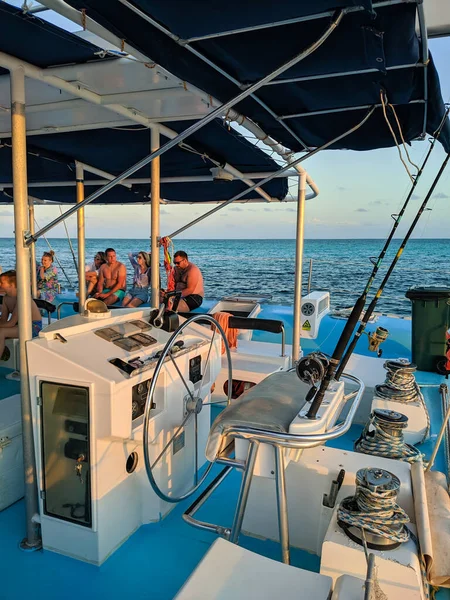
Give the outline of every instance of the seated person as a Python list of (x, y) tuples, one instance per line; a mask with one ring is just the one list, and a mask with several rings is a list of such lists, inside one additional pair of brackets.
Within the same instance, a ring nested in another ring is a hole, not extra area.
[(200, 269), (193, 263), (189, 262), (187, 253), (183, 251), (177, 251), (174, 256), (174, 266), (175, 290), (183, 292), (178, 307), (178, 312), (188, 312), (197, 308), (202, 304), (204, 296), (203, 278)]
[[(5, 272), (0, 275), (0, 291), (4, 294), (2, 310), (0, 318), (0, 361), (5, 349), (5, 343), (6, 339), (19, 338), (18, 321), (17, 294), (17, 288), (16, 271), (11, 270)], [(32, 336), (36, 337), (42, 328), (42, 318), (39, 309), (32, 299), (31, 304), (32, 332)]]
[(122, 306), (137, 307), (148, 301), (149, 293), (149, 287), (151, 284), (151, 255), (143, 251), (136, 253), (129, 253), (129, 259), (134, 270), (133, 284), (123, 300)]
[(96, 291), (96, 287), (98, 282), (99, 271), (101, 266), (106, 263), (106, 256), (104, 252), (100, 251), (95, 255), (93, 264), (86, 265), (85, 272), (85, 276), (87, 285), (87, 289), (86, 293), (87, 297), (88, 297)]
[(53, 265), (54, 251), (52, 250), (48, 252), (44, 252), (41, 261), (41, 265), (37, 271), (37, 287), (40, 298), (51, 303), (59, 292), (58, 273), (57, 269)]
[(125, 295), (126, 283), (126, 269), (125, 265), (117, 260), (115, 250), (109, 247), (105, 252), (107, 262), (100, 267), (97, 288), (97, 293), (94, 294), (94, 297), (102, 300), (109, 306), (123, 300)]

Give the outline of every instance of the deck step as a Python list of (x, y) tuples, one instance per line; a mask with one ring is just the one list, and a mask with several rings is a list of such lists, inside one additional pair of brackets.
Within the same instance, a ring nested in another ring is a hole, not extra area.
[(278, 599), (289, 600), (327, 600), (331, 593), (332, 578), (284, 564), (262, 556), (219, 538), (214, 543), (196, 569), (177, 595), (175, 600), (197, 600), (202, 597), (211, 600), (246, 600), (253, 598), (260, 600)]

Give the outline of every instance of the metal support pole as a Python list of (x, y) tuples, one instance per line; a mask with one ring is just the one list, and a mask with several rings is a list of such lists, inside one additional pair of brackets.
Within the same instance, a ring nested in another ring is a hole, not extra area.
[[(85, 210), (82, 206), (77, 213), (77, 230), (78, 252), (78, 269), (79, 291), (79, 313), (83, 314), (86, 298), (86, 285), (85, 264), (86, 260), (85, 255)], [(84, 199), (84, 171), (83, 167), (80, 163), (76, 162), (76, 196), (77, 204), (81, 203)]]
[[(32, 244), (30, 248), (30, 265), (31, 287), (32, 298), (38, 298), (37, 283), (36, 255), (36, 249), (35, 244)], [(29, 225), (29, 230), (32, 236), (34, 234), (35, 230), (34, 202), (32, 197), (28, 196)]]
[(41, 545), (39, 528), (34, 519), (38, 512), (38, 504), (34, 447), (28, 367), (26, 351), (26, 342), (32, 338), (32, 327), (30, 275), (30, 253), (25, 241), (25, 235), (28, 229), (27, 157), (26, 150), (25, 93), (25, 77), (23, 68), (18, 68), (10, 72), (11, 92), (12, 167), (13, 177), (14, 220), (16, 255), (18, 323), (19, 337), (20, 373), (23, 451), (25, 486), (26, 526), (26, 536), (20, 544), (23, 549), (39, 549)]
[(240, 490), (230, 536), (230, 542), (237, 544), (241, 530), (251, 485), (255, 463), (259, 447), (259, 443), (254, 441), (250, 441), (249, 446), (245, 469)]
[(305, 202), (306, 180), (306, 174), (302, 173), (299, 178), (298, 191), (297, 217), (296, 240), (295, 277), (294, 303), (293, 324), (292, 357), (292, 364), (295, 364), (299, 359), (300, 354), (301, 316), (302, 282), (303, 251), (304, 243), (304, 224)]
[(277, 497), (277, 505), (279, 529), (280, 541), (282, 553), (282, 561), (286, 564), (290, 564), (289, 527), (288, 522), (288, 512), (286, 487), (285, 468), (284, 455), (285, 449), (278, 446), (274, 446), (275, 460), (276, 491)]
[(447, 401), (448, 388), (446, 384), (440, 384), (440, 392), (442, 401), (442, 405), (447, 410), (443, 414), (443, 421), (437, 438), (435, 444), (433, 451), (425, 471), (428, 471), (432, 468), (443, 437), (446, 433), (447, 427), (450, 417), (450, 405)]
[[(160, 223), (160, 158), (158, 157), (151, 162), (151, 304), (152, 308), (158, 308), (160, 299), (159, 297), (160, 293), (159, 285), (160, 281), (159, 260), (160, 250), (159, 245)], [(151, 154), (160, 148), (160, 131), (156, 128), (151, 130)]]

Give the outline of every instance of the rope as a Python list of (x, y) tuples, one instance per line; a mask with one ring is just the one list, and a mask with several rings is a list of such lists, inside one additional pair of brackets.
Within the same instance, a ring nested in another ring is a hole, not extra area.
[(411, 160), (403, 134), (401, 126), (394, 107), (391, 103), (387, 104), (392, 111), (394, 115), (400, 135), (405, 152), (408, 160), (410, 164), (416, 168), (418, 172), (420, 171), (420, 167), (415, 163)]
[(369, 420), (364, 429), (360, 437), (355, 443), (354, 448), (356, 452), (388, 458), (396, 459), (411, 463), (422, 460), (422, 455), (418, 449), (404, 442), (402, 430), (407, 427), (407, 421), (385, 423), (375, 412), (370, 415)]
[[(380, 94), (382, 108), (384, 117), (387, 124), (391, 133), (398, 151), (399, 157), (405, 168), (411, 181), (414, 182), (414, 178), (411, 173), (404, 159), (395, 133), (391, 125), (387, 115), (386, 108), (386, 103), (383, 91), (381, 91)], [(403, 139), (403, 135), (401, 133), (402, 137)]]
[(346, 498), (341, 502), (337, 513), (338, 521), (352, 527), (363, 528), (365, 532), (369, 532), (397, 543), (402, 543), (408, 541), (410, 537), (410, 532), (406, 525), (410, 520), (407, 514), (396, 502), (400, 482), (396, 476), (390, 473), (389, 474), (393, 481), (392, 489), (380, 489), (370, 490), (367, 486), (365, 477), (369, 469), (360, 469), (356, 475), (356, 489), (355, 496)]
[(422, 442), (428, 437), (430, 430), (430, 419), (427, 407), (422, 393), (415, 380), (414, 373), (417, 367), (405, 359), (391, 360), (385, 362), (384, 367), (387, 371), (386, 378), (384, 384), (374, 386), (376, 396), (392, 401), (406, 404), (414, 402), (419, 402), (424, 410), (427, 424), (425, 432), (421, 442)]
[(174, 247), (172, 240), (168, 237), (162, 237), (160, 240), (160, 244), (163, 248), (164, 254), (164, 267), (166, 272), (167, 280), (167, 291), (171, 291), (175, 290), (174, 267), (172, 266), (173, 260)]

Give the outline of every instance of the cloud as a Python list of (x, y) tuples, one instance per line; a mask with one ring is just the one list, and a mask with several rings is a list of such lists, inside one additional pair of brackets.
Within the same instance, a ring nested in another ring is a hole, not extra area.
[(285, 210), (288, 212), (297, 212), (297, 209), (292, 207), (290, 207)]
[(228, 209), (231, 211), (238, 212), (242, 212), (243, 210), (244, 209), (238, 206), (235, 206)]
[(442, 192), (436, 194), (435, 195), (434, 193), (433, 198), (440, 199), (446, 199), (450, 198), (450, 196), (449, 195)]
[(357, 208), (359, 209), (355, 209), (355, 212), (365, 213), (370, 212), (367, 209), (363, 208)]
[(389, 203), (388, 201), (380, 200), (377, 200), (369, 202), (369, 206), (389, 205)]
[(346, 187), (342, 186), (338, 186), (337, 189), (339, 191), (346, 191), (347, 189)]
[(6, 210), (2, 210), (1, 212), (0, 210), (0, 216), (3, 217), (12, 217), (14, 212)]
[(417, 194), (413, 194), (411, 197), (412, 200), (417, 200), (421, 198), (422, 197)]

